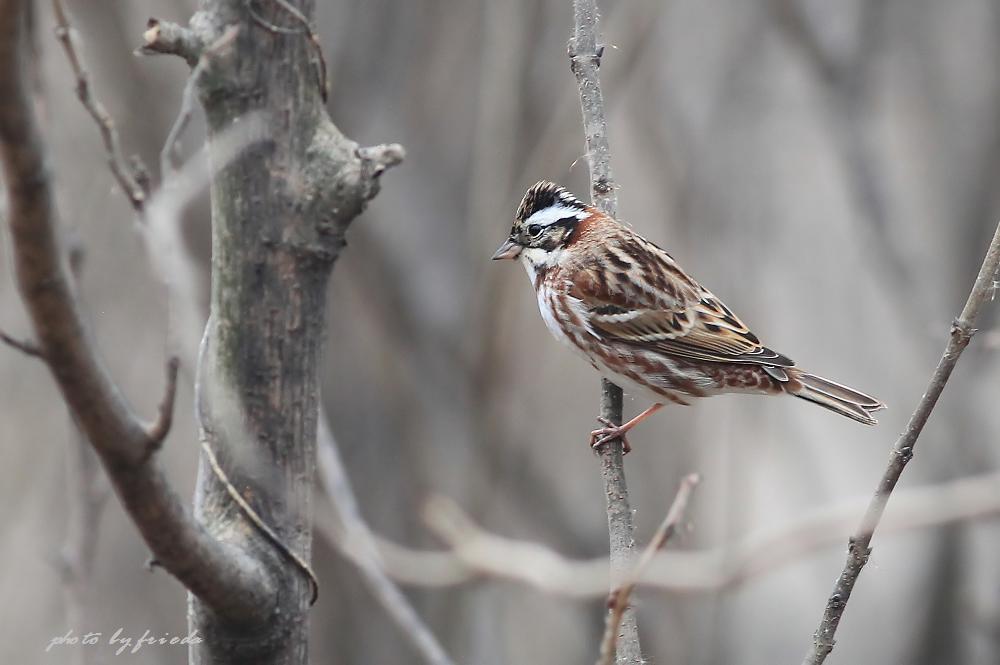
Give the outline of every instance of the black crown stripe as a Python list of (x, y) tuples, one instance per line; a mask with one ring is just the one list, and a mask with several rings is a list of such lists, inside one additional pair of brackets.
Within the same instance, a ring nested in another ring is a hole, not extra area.
[(585, 205), (564, 188), (549, 181), (540, 181), (528, 189), (517, 211), (517, 219), (523, 221), (530, 217), (534, 213), (557, 204), (581, 210), (585, 209)]

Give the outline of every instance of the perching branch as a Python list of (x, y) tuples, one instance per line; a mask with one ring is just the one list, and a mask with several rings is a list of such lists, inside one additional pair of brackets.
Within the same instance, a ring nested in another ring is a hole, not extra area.
[(821, 665), (833, 648), (835, 633), (856, 581), (871, 554), (870, 542), (880, 522), (887, 503), (906, 465), (912, 458), (916, 442), (937, 402), (961, 354), (969, 343), (975, 331), (973, 326), (983, 304), (993, 296), (994, 278), (1000, 265), (1000, 224), (997, 229), (970, 294), (960, 315), (952, 324), (949, 341), (925, 392), (907, 425), (892, 449), (888, 464), (859, 527), (849, 541), (847, 560), (829, 598), (812, 646), (803, 661), (803, 665)]
[(264, 621), (274, 603), (274, 589), (260, 564), (222, 544), (193, 520), (167, 482), (154, 457), (147, 456), (149, 437), (145, 424), (132, 412), (98, 358), (81, 316), (65, 264), (56, 228), (57, 213), (45, 161), (45, 148), (32, 111), (26, 65), (30, 57), (23, 27), (24, 0), (0, 0), (0, 99), (0, 155), (9, 203), (9, 221), (18, 284), (44, 358), (75, 418), (97, 452), (121, 500), (158, 561), (208, 605), (234, 622)]
[[(596, 0), (574, 0), (574, 30), (568, 46), (571, 68), (576, 77), (579, 89), (593, 204), (609, 215), (616, 216), (617, 200), (611, 166), (606, 117), (598, 70), (603, 49), (598, 43), (598, 12)], [(609, 531), (611, 568), (618, 575), (631, 565), (633, 545), (633, 516), (629, 501), (623, 462), (623, 447), (621, 439), (614, 439), (598, 449), (605, 489)], [(634, 609), (627, 608), (622, 618), (617, 660), (619, 664), (642, 663), (642, 657)], [(623, 394), (621, 388), (602, 378), (601, 417), (617, 426), (622, 423)]]
[(657, 552), (665, 547), (684, 517), (688, 502), (693, 491), (700, 479), (697, 474), (690, 474), (683, 478), (673, 501), (664, 519), (633, 569), (622, 582), (618, 589), (612, 592), (609, 603), (610, 611), (606, 619), (605, 633), (602, 639), (597, 665), (612, 665), (619, 636), (619, 630), (624, 613), (629, 606), (629, 600), (638, 583), (639, 577), (649, 566)]

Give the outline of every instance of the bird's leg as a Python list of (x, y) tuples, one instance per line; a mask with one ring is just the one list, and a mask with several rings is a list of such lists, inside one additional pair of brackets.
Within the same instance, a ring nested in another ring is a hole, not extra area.
[(655, 403), (644, 411), (627, 422), (618, 427), (605, 418), (599, 416), (598, 420), (606, 427), (590, 432), (590, 446), (594, 449), (616, 438), (621, 439), (623, 447), (623, 454), (631, 453), (631, 446), (626, 437), (627, 432), (661, 408), (663, 404)]

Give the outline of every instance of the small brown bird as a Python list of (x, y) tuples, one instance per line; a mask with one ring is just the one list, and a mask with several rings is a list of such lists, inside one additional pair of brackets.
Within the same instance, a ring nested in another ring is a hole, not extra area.
[(667, 402), (688, 405), (688, 399), (726, 393), (791, 394), (868, 425), (877, 424), (871, 413), (886, 407), (881, 401), (856, 390), (798, 369), (792, 360), (762, 345), (756, 335), (720, 300), (683, 271), (668, 253), (596, 208), (583, 203), (555, 183), (540, 181), (527, 191), (517, 211), (510, 235), (494, 254), (492, 260), (520, 258), (536, 291), (541, 315), (553, 336), (584, 356), (604, 376), (634, 394), (646, 396), (656, 403), (621, 427), (599, 418), (605, 427), (591, 432), (591, 445), (595, 447), (620, 436), (626, 452), (631, 449), (624, 435)]

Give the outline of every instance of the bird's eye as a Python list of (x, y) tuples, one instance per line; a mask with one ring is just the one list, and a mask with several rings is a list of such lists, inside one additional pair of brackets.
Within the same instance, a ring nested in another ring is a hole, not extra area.
[(532, 237), (537, 237), (541, 234), (542, 230), (542, 226), (537, 224), (532, 224), (527, 227), (528, 234)]

